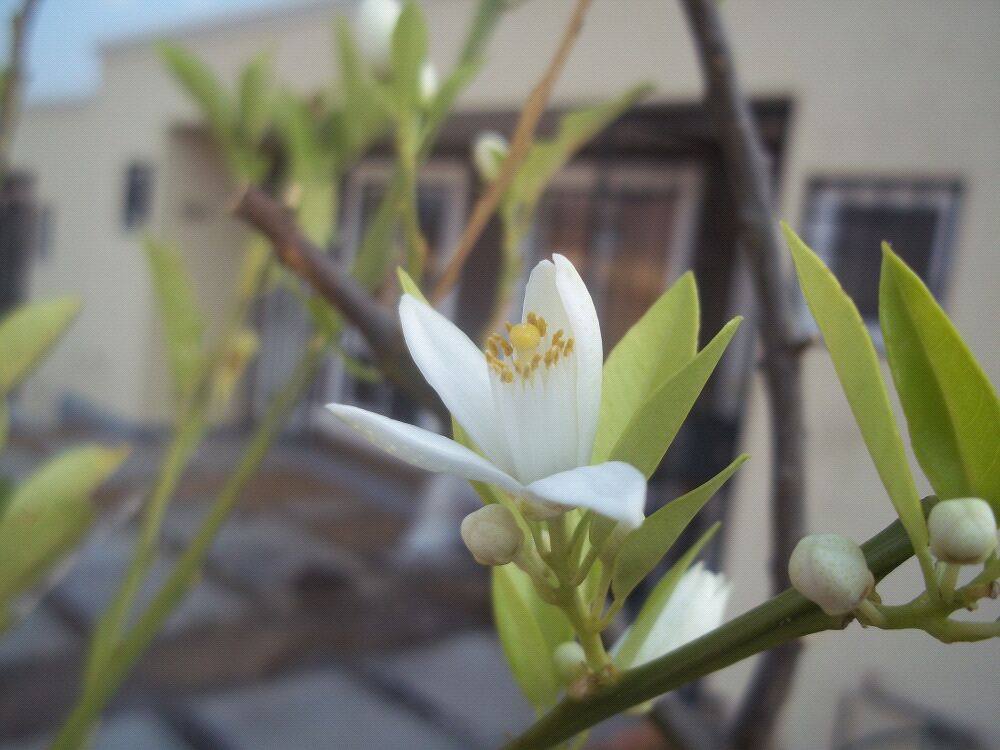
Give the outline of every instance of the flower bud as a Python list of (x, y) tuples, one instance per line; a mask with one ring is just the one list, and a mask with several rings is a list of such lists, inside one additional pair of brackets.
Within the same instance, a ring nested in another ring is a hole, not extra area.
[(398, 0), (363, 0), (357, 12), (355, 25), (359, 50), (373, 70), (380, 75), (386, 75), (391, 70), (393, 35), (402, 8)]
[(959, 498), (940, 502), (931, 511), (928, 521), (931, 550), (938, 559), (944, 562), (963, 565), (977, 564), (985, 561), (997, 545), (996, 520), (989, 504), (981, 498)]
[(798, 542), (792, 554), (789, 564), (789, 573), (793, 585), (798, 592), (815, 603), (828, 615), (842, 615), (855, 610), (874, 588), (874, 577), (867, 565), (863, 552), (855, 542), (839, 535), (829, 534), (809, 535)]
[(521, 549), (524, 541), (524, 535), (511, 512), (504, 506), (497, 504), (489, 504), (470, 514), (462, 521), (460, 529), (461, 537), (477, 562), (490, 566), (504, 565), (512, 561)]
[(419, 82), (421, 103), (426, 107), (429, 106), (437, 94), (439, 89), (439, 83), (437, 71), (433, 63), (428, 60), (423, 63), (421, 68)]
[(508, 154), (509, 145), (504, 135), (491, 131), (480, 133), (473, 146), (473, 160), (480, 178), (485, 182), (493, 182), (498, 176), (502, 165)]
[(565, 685), (571, 684), (589, 672), (585, 653), (581, 645), (575, 641), (568, 641), (560, 644), (554, 651), (553, 660), (558, 674)]

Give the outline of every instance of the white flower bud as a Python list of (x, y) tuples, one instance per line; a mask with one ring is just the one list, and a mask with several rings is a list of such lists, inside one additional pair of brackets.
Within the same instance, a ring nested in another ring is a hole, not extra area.
[(498, 176), (502, 165), (508, 154), (509, 145), (504, 135), (491, 131), (482, 133), (477, 137), (473, 147), (473, 160), (480, 178), (485, 182), (493, 182)]
[(497, 504), (489, 504), (463, 518), (460, 529), (461, 537), (477, 562), (490, 566), (504, 565), (512, 561), (521, 549), (524, 541), (524, 535), (511, 512), (504, 506)]
[(426, 60), (421, 67), (419, 83), (421, 102), (426, 107), (431, 103), (437, 94), (439, 89), (439, 81), (436, 68), (430, 60)]
[(963, 565), (983, 563), (997, 546), (996, 520), (989, 504), (981, 498), (959, 498), (940, 502), (931, 511), (928, 521), (931, 550), (938, 559), (944, 562)]
[(827, 615), (843, 615), (856, 609), (874, 588), (874, 577), (867, 565), (863, 552), (855, 542), (839, 535), (830, 534), (808, 535), (798, 543), (793, 551), (789, 564), (789, 572), (792, 583), (797, 591), (820, 607)]
[(554, 651), (553, 659), (557, 672), (565, 685), (569, 685), (589, 672), (585, 653), (581, 645), (575, 641), (568, 641), (560, 644)]
[(363, 0), (358, 9), (355, 24), (358, 47), (361, 53), (376, 73), (385, 76), (391, 69), (393, 33), (402, 10), (401, 4), (396, 0)]

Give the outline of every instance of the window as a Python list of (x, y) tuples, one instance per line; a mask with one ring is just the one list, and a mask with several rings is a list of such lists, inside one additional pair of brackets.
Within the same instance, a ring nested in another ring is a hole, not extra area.
[(55, 207), (48, 204), (40, 207), (37, 212), (35, 230), (35, 256), (40, 261), (50, 260), (54, 240), (55, 224)]
[(143, 227), (149, 220), (152, 207), (153, 169), (151, 165), (143, 163), (131, 163), (127, 170), (123, 206), (123, 225), (125, 229), (131, 231)]
[(808, 194), (805, 233), (806, 241), (825, 260), (878, 338), (878, 297), (882, 241), (886, 240), (923, 280), (939, 299), (944, 289), (957, 217), (961, 189), (957, 181), (875, 180), (821, 180), (810, 182)]

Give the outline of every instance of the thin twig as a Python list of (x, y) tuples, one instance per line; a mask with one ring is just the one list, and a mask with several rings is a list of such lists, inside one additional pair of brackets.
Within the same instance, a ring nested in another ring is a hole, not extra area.
[[(781, 259), (783, 250), (774, 218), (769, 165), (746, 98), (740, 87), (725, 31), (714, 0), (681, 0), (697, 49), (706, 86), (705, 103), (721, 149), (738, 216), (740, 242), (747, 256), (759, 304), (760, 335), (763, 347), (763, 366), (770, 403), (772, 444), (772, 547), (771, 570), (772, 588), (776, 592), (788, 587), (787, 561), (804, 528), (804, 437), (799, 356), (801, 349)], [(735, 748), (760, 748), (768, 745), (790, 686), (801, 646), (793, 641), (763, 656), (730, 730), (730, 741)]]
[(0, 187), (6, 178), (9, 155), (20, 111), (24, 76), (24, 62), (26, 55), (26, 42), (28, 29), (39, 4), (38, 0), (24, 0), (22, 6), (13, 16), (11, 22), (11, 35), (10, 58), (7, 63), (0, 98)]
[(298, 226), (293, 216), (285, 207), (261, 189), (252, 186), (245, 189), (236, 202), (233, 213), (264, 234), (271, 242), (274, 251), (280, 262), (307, 282), (323, 297), (335, 306), (363, 335), (383, 373), (426, 406), (444, 417), (448, 415), (436, 394), (428, 385), (411, 359), (405, 344), (397, 317), (375, 300), (370, 293), (333, 259), (311, 243)]
[(572, 49), (592, 0), (577, 0), (574, 11), (565, 29), (560, 43), (545, 72), (530, 94), (522, 110), (513, 135), (509, 152), (496, 179), (489, 186), (476, 203), (450, 262), (437, 283), (430, 298), (435, 304), (444, 298), (456, 282), (469, 255), (530, 150), (536, 131), (556, 82)]

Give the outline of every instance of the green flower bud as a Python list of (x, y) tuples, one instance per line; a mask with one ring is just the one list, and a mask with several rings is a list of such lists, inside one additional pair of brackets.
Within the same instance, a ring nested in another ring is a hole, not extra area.
[(480, 134), (475, 141), (473, 148), (473, 160), (480, 178), (485, 182), (492, 182), (499, 176), (500, 168), (507, 156), (509, 149), (509, 144), (504, 136), (496, 132), (488, 131)]
[(567, 641), (559, 645), (554, 651), (553, 660), (558, 673), (564, 685), (569, 685), (589, 673), (585, 653), (581, 645), (575, 641)]
[(489, 566), (503, 565), (512, 561), (520, 551), (524, 542), (524, 535), (511, 512), (504, 506), (497, 504), (490, 504), (470, 514), (462, 521), (460, 529), (461, 537), (477, 562)]
[(996, 520), (989, 504), (981, 498), (959, 498), (940, 502), (932, 510), (928, 519), (931, 550), (938, 559), (944, 562), (962, 565), (970, 565), (984, 562), (997, 546)]
[(867, 565), (863, 552), (855, 542), (839, 535), (830, 534), (808, 535), (798, 543), (793, 551), (789, 564), (789, 573), (793, 586), (798, 592), (819, 606), (827, 615), (842, 615), (854, 611), (874, 588), (874, 577)]

